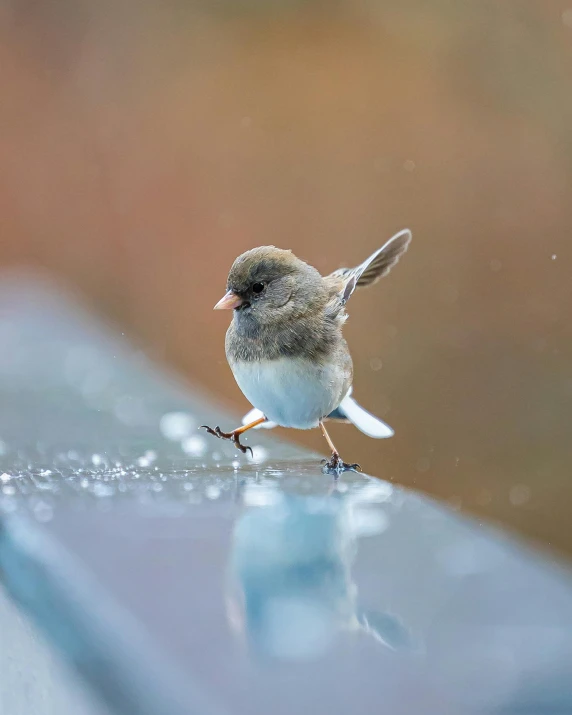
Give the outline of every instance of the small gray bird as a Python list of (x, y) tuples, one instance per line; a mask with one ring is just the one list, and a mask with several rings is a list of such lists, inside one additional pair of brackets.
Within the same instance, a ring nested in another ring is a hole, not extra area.
[(355, 289), (371, 285), (388, 273), (408, 247), (411, 240), (411, 232), (404, 228), (356, 268), (339, 269), (324, 277), (313, 267), (293, 255), (291, 251), (269, 246), (255, 248), (240, 255), (232, 265), (227, 282), (227, 293), (213, 308), (234, 310), (233, 319), (227, 332), (225, 345), (227, 359), (239, 387), (255, 409), (245, 416), (242, 426), (228, 433), (204, 425), (210, 434), (232, 441), (244, 453), (251, 448), (240, 443), (240, 435), (252, 428), (281, 426), (302, 429), (320, 427), (332, 453), (323, 470), (336, 473), (349, 469), (359, 469), (359, 465), (343, 463), (323, 424), (326, 419), (350, 422), (372, 438), (386, 438), (394, 435), (391, 428), (359, 406), (351, 396), (353, 372), (352, 358), (341, 330), (347, 318), (345, 305)]

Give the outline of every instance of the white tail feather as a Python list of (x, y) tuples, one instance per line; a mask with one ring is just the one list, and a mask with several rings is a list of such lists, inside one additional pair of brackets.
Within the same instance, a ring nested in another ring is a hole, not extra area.
[[(262, 412), (256, 408), (254, 408), (242, 418), (242, 424), (245, 425), (250, 423), (264, 416)], [(267, 421), (253, 428), (254, 429), (264, 428), (267, 429), (271, 429), (277, 426), (274, 422)]]
[(394, 430), (381, 420), (365, 410), (348, 394), (342, 401), (339, 408), (353, 424), (365, 434), (370, 437), (378, 439), (389, 438), (394, 435)]

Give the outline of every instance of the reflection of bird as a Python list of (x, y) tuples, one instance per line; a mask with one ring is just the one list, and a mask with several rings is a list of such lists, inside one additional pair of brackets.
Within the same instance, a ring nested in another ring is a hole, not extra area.
[(324, 277), (314, 268), (287, 251), (270, 246), (252, 249), (238, 257), (231, 268), (227, 283), (228, 293), (216, 304), (215, 309), (234, 309), (234, 316), (226, 337), (226, 355), (238, 385), (257, 411), (248, 415), (252, 420), (230, 433), (204, 426), (212, 435), (233, 440), (243, 453), (250, 449), (240, 443), (239, 434), (264, 423), (302, 429), (320, 426), (333, 454), (325, 467), (336, 472), (359, 466), (343, 463), (324, 426), (324, 419), (349, 420), (369, 436), (380, 438), (393, 436), (392, 429), (360, 407), (351, 396), (353, 371), (352, 360), (341, 330), (347, 316), (344, 308), (355, 288), (371, 285), (388, 272), (407, 248), (412, 235), (407, 229), (400, 232), (356, 268), (338, 270)]
[(357, 542), (348, 518), (348, 499), (336, 493), (333, 498), (278, 496), (276, 502), (247, 510), (238, 521), (234, 532), (229, 570), (228, 616), (234, 629), (244, 635), (253, 652), (263, 657), (297, 660), (319, 657), (332, 647), (337, 636), (344, 631), (365, 634), (393, 649), (400, 650), (413, 648), (413, 641), (407, 628), (394, 615), (373, 609), (366, 610), (360, 602), (358, 589), (350, 574), (357, 547)]

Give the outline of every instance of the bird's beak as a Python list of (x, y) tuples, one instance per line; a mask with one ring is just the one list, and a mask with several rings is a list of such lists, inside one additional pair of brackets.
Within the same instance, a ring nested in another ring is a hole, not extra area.
[(244, 302), (242, 298), (232, 291), (228, 291), (218, 303), (214, 306), (213, 310), (229, 310), (234, 309), (238, 307)]

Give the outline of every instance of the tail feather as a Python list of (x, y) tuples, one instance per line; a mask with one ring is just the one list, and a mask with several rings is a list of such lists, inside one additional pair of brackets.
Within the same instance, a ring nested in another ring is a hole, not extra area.
[[(349, 394), (343, 399), (338, 408), (328, 415), (328, 419), (349, 422), (353, 424), (367, 436), (378, 439), (393, 437), (394, 433), (393, 429), (387, 424), (364, 409), (351, 397), (351, 389)], [(241, 423), (245, 425), (258, 419), (264, 415), (260, 410), (254, 408), (244, 416)], [(271, 429), (277, 426), (274, 422), (267, 421), (254, 428), (256, 429)]]
[[(257, 420), (264, 416), (263, 412), (257, 409), (258, 408), (254, 408), (246, 414), (242, 419), (242, 424), (245, 425)], [(254, 429), (264, 428), (265, 429), (271, 429), (277, 426), (274, 422), (267, 421), (258, 425)]]
[(329, 417), (332, 419), (347, 419), (352, 423), (361, 431), (368, 436), (377, 439), (389, 438), (394, 435), (394, 431), (390, 426), (364, 409), (348, 394), (342, 401), (337, 409)]

